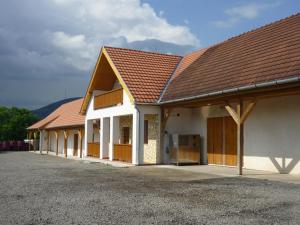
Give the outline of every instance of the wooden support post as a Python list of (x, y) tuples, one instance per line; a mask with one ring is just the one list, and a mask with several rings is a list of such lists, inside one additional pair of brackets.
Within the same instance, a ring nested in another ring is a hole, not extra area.
[(64, 135), (64, 152), (66, 158), (67, 156), (67, 150), (68, 136), (68, 131), (66, 130), (63, 131)]
[(80, 143), (80, 158), (82, 158), (82, 150), (83, 142), (82, 144), (83, 140), (84, 130), (83, 129), (79, 129), (78, 132)]
[(238, 174), (241, 175), (242, 175), (243, 171), (242, 170), (243, 164), (243, 160), (244, 136), (244, 128), (243, 124), (242, 124), (240, 119), (243, 114), (243, 103), (241, 100), (237, 106), (237, 114), (240, 121), (237, 125), (237, 160)]
[(240, 100), (237, 105), (237, 110), (235, 111), (232, 106), (231, 107), (228, 103), (225, 107), (228, 112), (237, 124), (237, 162), (238, 174), (242, 176), (243, 171), (242, 170), (243, 166), (244, 150), (244, 123), (249, 115), (253, 109), (256, 103), (255, 101), (249, 103), (244, 112), (244, 101)]
[(58, 155), (58, 131), (55, 131), (56, 143), (56, 155)]
[(243, 124), (253, 109), (256, 104), (256, 102), (250, 102), (246, 108), (244, 112), (242, 112), (240, 122), (241, 123)]

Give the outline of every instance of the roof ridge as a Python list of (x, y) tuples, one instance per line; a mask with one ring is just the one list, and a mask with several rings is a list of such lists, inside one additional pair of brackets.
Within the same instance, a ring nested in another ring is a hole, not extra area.
[(110, 48), (124, 50), (136, 52), (140, 52), (149, 54), (162, 55), (168, 56), (179, 57), (183, 58), (183, 56), (175, 54), (160, 53), (160, 52), (149, 51), (134, 49), (121, 47), (105, 46), (104, 44), (103, 48)]
[(172, 72), (168, 78), (168, 79), (163, 88), (160, 94), (158, 99), (157, 99), (156, 103), (160, 103), (168, 87), (172, 80), (172, 78), (175, 74), (177, 70), (180, 66), (181, 65), (183, 60), (184, 60), (184, 57), (182, 57)]
[(203, 48), (200, 48), (198, 49), (185, 54), (183, 58), (195, 53), (198, 53), (200, 51), (204, 51), (212, 47), (213, 46), (215, 45), (211, 45)]
[(299, 16), (300, 14), (300, 12), (298, 12), (296, 13), (291, 15), (280, 19), (263, 25), (259, 27), (254, 28), (245, 32), (239, 34), (235, 36), (230, 37), (222, 41), (208, 46), (207, 49), (210, 48), (211, 48), (224, 43), (237, 38), (256, 31), (272, 25), (283, 22), (284, 21), (293, 18), (291, 17)]

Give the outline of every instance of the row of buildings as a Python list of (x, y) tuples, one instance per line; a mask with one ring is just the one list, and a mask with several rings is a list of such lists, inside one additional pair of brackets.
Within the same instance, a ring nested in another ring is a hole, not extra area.
[(28, 128), (31, 137), (36, 132), (40, 133), (39, 149), (69, 156), (84, 157), (94, 157), (102, 159), (122, 161), (136, 165), (173, 163), (180, 164), (193, 163), (235, 166), (241, 175), (243, 168), (272, 171), (283, 173), (300, 174), (300, 13), (229, 39), (221, 43), (181, 56), (103, 46), (88, 85), (84, 98), (64, 104), (47, 117)]

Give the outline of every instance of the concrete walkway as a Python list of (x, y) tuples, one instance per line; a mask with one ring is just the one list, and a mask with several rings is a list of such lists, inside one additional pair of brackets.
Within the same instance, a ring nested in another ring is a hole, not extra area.
[[(193, 173), (197, 173), (208, 174), (213, 176), (222, 177), (239, 177), (240, 175), (237, 174), (237, 169), (234, 167), (223, 166), (209, 165), (198, 165), (186, 166), (164, 165), (159, 165), (155, 167), (172, 169), (177, 170), (188, 171)], [(300, 184), (300, 175), (281, 174), (267, 171), (255, 170), (243, 169), (243, 173), (244, 173), (242, 176), (248, 178), (252, 178), (268, 180), (284, 182), (289, 183)]]
[[(186, 172), (190, 172), (194, 174), (196, 179), (198, 177), (197, 174), (201, 175), (201, 179), (205, 179), (206, 176), (209, 179), (213, 177), (217, 178), (222, 177), (226, 178), (229, 177), (237, 177), (241, 176), (237, 174), (237, 169), (234, 167), (223, 166), (211, 165), (192, 165), (188, 166), (162, 165), (141, 166), (141, 167), (147, 169), (163, 168), (182, 171)], [(243, 169), (243, 177), (248, 178), (253, 178), (265, 180), (269, 180), (283, 182), (287, 183), (300, 184), (300, 175), (281, 174), (267, 171), (255, 170)], [(111, 166), (120, 168), (135, 167), (134, 165), (128, 163), (116, 161), (112, 161), (90, 157), (78, 158), (80, 157), (69, 156), (66, 158), (64, 154), (59, 154), (58, 156), (63, 158), (83, 161), (87, 163), (100, 163)], [(53, 152), (48, 151), (48, 155), (56, 156), (57, 155)], [(32, 153), (40, 154), (39, 150)], [(41, 153), (47, 155), (46, 150)]]
[[(87, 163), (101, 163), (107, 165), (114, 166), (112, 167), (125, 168), (135, 166), (133, 165), (128, 163), (116, 161), (110, 161), (105, 159), (101, 159), (92, 157), (86, 157), (82, 158), (75, 156), (67, 156), (66, 158), (64, 154), (60, 154), (56, 155), (56, 153), (48, 151), (50, 152), (47, 153), (46, 151), (42, 151), (42, 155), (48, 155), (65, 158), (66, 159), (76, 160), (83, 161)], [(41, 154), (40, 151), (30, 151), (30, 152), (38, 154)]]

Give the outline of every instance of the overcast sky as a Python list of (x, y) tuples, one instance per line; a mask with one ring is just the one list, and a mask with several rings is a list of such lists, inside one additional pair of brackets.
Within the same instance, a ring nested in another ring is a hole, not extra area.
[(0, 5), (0, 105), (23, 107), (34, 109), (67, 97), (83, 96), (89, 81), (91, 73), (102, 45), (125, 47), (179, 54), (183, 54), (215, 43), (230, 37), (300, 11), (300, 5), (298, 1), (245, 1), (239, 0), (233, 1), (163, 0), (55, 0), (1, 0)]

